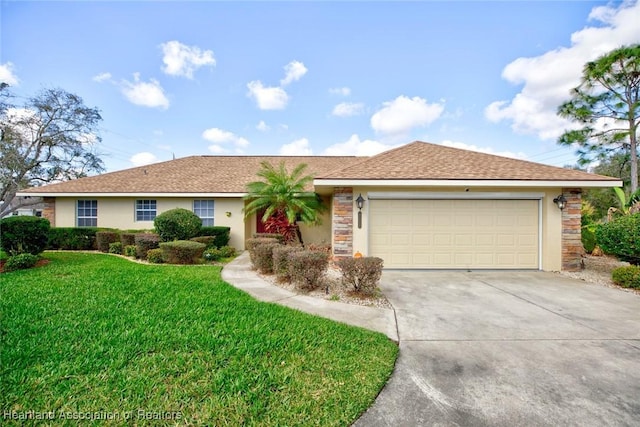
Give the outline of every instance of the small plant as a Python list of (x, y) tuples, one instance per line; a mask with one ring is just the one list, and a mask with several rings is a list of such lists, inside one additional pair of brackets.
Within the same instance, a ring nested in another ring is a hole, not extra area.
[(325, 253), (316, 251), (301, 250), (303, 251), (294, 252), (290, 254), (289, 267), (289, 275), (294, 283), (300, 288), (310, 290), (315, 288), (320, 284), (320, 280), (324, 274), (328, 265), (329, 256)]
[(596, 240), (599, 246), (603, 249), (605, 253), (609, 253), (621, 260), (626, 261), (634, 265), (640, 264), (640, 213), (636, 213), (631, 215), (621, 216), (612, 221), (597, 227), (596, 232)]
[(272, 239), (266, 239), (273, 241), (264, 243), (257, 245), (253, 248), (254, 258), (253, 263), (256, 269), (262, 273), (269, 274), (273, 272), (273, 250), (282, 245), (276, 241)]
[(123, 251), (125, 256), (135, 258), (137, 255), (137, 249), (136, 245), (129, 245), (125, 246)]
[(581, 239), (585, 252), (591, 254), (594, 250), (596, 246), (595, 225), (590, 225), (588, 226), (583, 226), (581, 232)]
[(105, 253), (109, 253), (110, 244), (116, 242), (120, 242), (120, 236), (118, 232), (112, 231), (100, 231), (96, 233), (96, 245), (98, 250)]
[(330, 300), (333, 301), (338, 301), (340, 300), (340, 296), (336, 294), (332, 294), (334, 295), (331, 295)]
[(160, 238), (157, 234), (149, 233), (141, 233), (135, 235), (136, 250), (137, 248), (136, 254), (137, 258), (146, 259), (148, 250), (153, 249), (159, 248)]
[(158, 264), (160, 264), (164, 262), (163, 250), (159, 248), (157, 249), (152, 249), (147, 252), (147, 261), (151, 263)]
[(208, 261), (217, 261), (221, 259), (222, 258), (222, 254), (220, 249), (216, 248), (210, 248), (205, 250), (203, 254), (203, 258)]
[(279, 280), (284, 281), (290, 281), (289, 271), (290, 257), (291, 253), (303, 251), (302, 247), (296, 246), (282, 245), (273, 249), (273, 271), (276, 275)]
[(24, 253), (28, 253), (33, 255), (37, 255), (43, 252), (47, 246), (50, 224), (47, 219), (31, 216), (13, 216), (0, 220), (0, 248), (10, 255), (18, 255)]
[(206, 247), (205, 244), (197, 242), (185, 240), (179, 240), (175, 241), (159, 243), (162, 250), (163, 257), (166, 262), (172, 264), (196, 264), (201, 260)]
[(158, 234), (163, 242), (167, 242), (177, 240), (187, 240), (197, 236), (200, 232), (202, 227), (202, 220), (193, 212), (189, 210), (180, 208), (176, 208), (167, 211), (157, 216), (154, 220), (154, 226)]
[(22, 253), (17, 255), (9, 257), (6, 261), (4, 265), (4, 271), (9, 272), (24, 269), (28, 269), (34, 266), (38, 262), (39, 256), (28, 253)]
[(119, 242), (114, 242), (109, 245), (109, 253), (114, 254), (122, 254), (123, 252), (123, 246), (122, 242), (118, 241)]
[(226, 245), (219, 248), (222, 258), (228, 258), (235, 257), (237, 254), (236, 248)]
[(361, 258), (345, 258), (338, 261), (337, 265), (340, 269), (342, 273), (342, 281), (353, 287), (355, 292), (359, 292), (365, 294), (373, 294), (379, 282), (382, 273), (383, 261), (381, 258), (373, 257), (363, 257)]
[(635, 265), (625, 266), (616, 268), (612, 272), (612, 278), (613, 282), (620, 286), (627, 288), (633, 288), (640, 289), (640, 267)]

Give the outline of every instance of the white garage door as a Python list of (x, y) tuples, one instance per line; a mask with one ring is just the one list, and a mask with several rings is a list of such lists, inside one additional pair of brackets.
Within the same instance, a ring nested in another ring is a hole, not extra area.
[(538, 200), (369, 200), (369, 247), (371, 255), (383, 258), (385, 268), (398, 268), (537, 269), (539, 265), (539, 217)]

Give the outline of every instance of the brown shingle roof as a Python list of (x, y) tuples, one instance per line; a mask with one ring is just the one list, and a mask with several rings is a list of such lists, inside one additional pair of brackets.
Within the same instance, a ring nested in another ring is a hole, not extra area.
[(618, 179), (579, 171), (493, 155), (417, 141), (368, 158), (362, 159), (348, 166), (316, 177), (316, 179), (351, 180), (501, 180), (586, 181), (618, 181)]
[(30, 193), (143, 193), (245, 193), (247, 182), (256, 181), (261, 161), (268, 161), (277, 166), (283, 160), (289, 171), (301, 163), (307, 164), (306, 174), (317, 176), (355, 161), (356, 157), (282, 156), (192, 156), (174, 160), (53, 184), (42, 187), (31, 188), (21, 192)]

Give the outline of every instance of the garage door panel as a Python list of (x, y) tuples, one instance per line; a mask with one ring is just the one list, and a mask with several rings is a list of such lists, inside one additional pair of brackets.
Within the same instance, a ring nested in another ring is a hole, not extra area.
[(385, 259), (385, 267), (408, 268), (539, 268), (539, 225), (538, 200), (374, 200), (370, 201), (369, 223), (370, 227), (370, 254)]

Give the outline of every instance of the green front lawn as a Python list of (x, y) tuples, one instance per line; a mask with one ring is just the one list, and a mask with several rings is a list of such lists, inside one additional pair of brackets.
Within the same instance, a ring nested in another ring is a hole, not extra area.
[(213, 425), (349, 425), (371, 404), (391, 373), (398, 347), (382, 335), (315, 317), (276, 305), (258, 302), (222, 281), (219, 267), (191, 266), (142, 265), (108, 255), (65, 252), (44, 253), (50, 264), (38, 268), (0, 274), (0, 411), (15, 411), (14, 416), (29, 411), (54, 413), (58, 424), (61, 416), (79, 413), (121, 417), (111, 424), (156, 425), (155, 417), (174, 417), (167, 423)]

